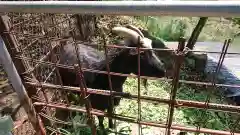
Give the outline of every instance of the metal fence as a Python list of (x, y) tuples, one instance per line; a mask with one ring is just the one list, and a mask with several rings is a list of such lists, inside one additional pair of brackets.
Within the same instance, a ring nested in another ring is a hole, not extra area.
[[(113, 119), (139, 124), (139, 133), (141, 133), (141, 125), (145, 125), (166, 128), (166, 134), (171, 134), (171, 129), (173, 129), (190, 132), (225, 135), (236, 134), (234, 130), (238, 124), (240, 117), (234, 123), (232, 131), (222, 131), (197, 127), (192, 127), (173, 124), (174, 111), (176, 107), (196, 108), (233, 113), (239, 113), (240, 106), (211, 103), (209, 98), (204, 102), (175, 99), (179, 83), (194, 84), (209, 86), (213, 88), (218, 87), (233, 87), (240, 88), (240, 86), (223, 84), (216, 84), (216, 79), (212, 79), (212, 82), (202, 82), (182, 80), (179, 79), (180, 69), (184, 58), (187, 52), (200, 52), (202, 51), (185, 50), (185, 39), (180, 40), (178, 50), (152, 48), (156, 51), (170, 51), (174, 53), (175, 62), (173, 79), (147, 77), (138, 75), (131, 75), (109, 72), (111, 71), (100, 71), (89, 69), (85, 69), (79, 66), (73, 66), (59, 64), (59, 58), (61, 47), (63, 42), (70, 42), (74, 44), (79, 42), (71, 38), (65, 39), (63, 37), (74, 37), (74, 35), (68, 35), (68, 33), (75, 30), (73, 15), (77, 13), (90, 14), (139, 15), (165, 15), (188, 16), (220, 16), (231, 17), (240, 15), (240, 2), (234, 1), (229, 2), (224, 1), (212, 2), (182, 2), (137, 2), (126, 1), (122, 2), (91, 1), (77, 2), (46, 1), (36, 2), (22, 2), (18, 1), (12, 2), (8, 2), (0, 1), (0, 12), (7, 14), (2, 14), (0, 22), (0, 28), (1, 36), (8, 50), (24, 85), (18, 92), (20, 99), (24, 104), (24, 109), (28, 112), (30, 120), (36, 132), (40, 134), (46, 134), (45, 128), (53, 131), (57, 129), (56, 123), (71, 125), (71, 123), (56, 120), (53, 116), (54, 109), (62, 109), (87, 113), (88, 117), (91, 121), (88, 126), (91, 126), (92, 134), (96, 134), (96, 128), (92, 120), (92, 115), (109, 117)], [(58, 68), (75, 69), (81, 79), (83, 71), (93, 72), (101, 74), (108, 74), (108, 78), (112, 75), (117, 75), (138, 78), (138, 94), (120, 93), (118, 92), (92, 89), (82, 85), (79, 87), (62, 86)], [(92, 93), (111, 96), (116, 96), (138, 101), (138, 118), (136, 118), (114, 114), (110, 115), (101, 111), (92, 109), (87, 100), (86, 102), (86, 108), (72, 105), (67, 101), (61, 102), (65, 91), (71, 91), (81, 93), (85, 100), (87, 95)], [(172, 82), (171, 96), (170, 99), (162, 99), (157, 97), (141, 96), (140, 91), (140, 78), (164, 80)], [(169, 105), (167, 123), (160, 123), (152, 121), (145, 121), (141, 119), (141, 108), (140, 110), (141, 101), (165, 104)], [(208, 53), (222, 53), (215, 73), (217, 75), (221, 67), (231, 40), (226, 40), (223, 47), (222, 52), (205, 52)], [(137, 49), (140, 57), (139, 50), (146, 50), (148, 49), (115, 46), (111, 45), (105, 45), (105, 47), (112, 48)], [(13, 74), (13, 81), (18, 81), (15, 87), (16, 91), (22, 85), (17, 76)], [(44, 127), (46, 120), (52, 124), (52, 127)], [(15, 73), (10, 67), (8, 71), (8, 76)], [(29, 94), (20, 94), (25, 90)], [(2, 50), (7, 55), (6, 48)], [(106, 48), (104, 54), (108, 55)], [(14, 75), (18, 79), (14, 80)], [(33, 99), (30, 102), (29, 98)], [(5, 59), (10, 61), (11, 59)]]

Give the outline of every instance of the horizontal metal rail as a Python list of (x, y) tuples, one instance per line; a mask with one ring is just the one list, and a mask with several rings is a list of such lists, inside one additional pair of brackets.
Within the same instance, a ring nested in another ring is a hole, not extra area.
[[(43, 65), (54, 66), (60, 68), (68, 69), (69, 70), (73, 70), (73, 66), (69, 66), (62, 64), (58, 64), (51, 62), (43, 61), (30, 58), (26, 57), (18, 56), (20, 57), (15, 57), (16, 59), (20, 59), (32, 61)], [(180, 83), (190, 84), (203, 85), (208, 86), (212, 86), (212, 84), (211, 82), (207, 82), (191, 81), (183, 80), (179, 80)], [(157, 80), (168, 81), (168, 82), (172, 81), (172, 79), (168, 79), (164, 77), (161, 78), (155, 77), (142, 76), (139, 78), (144, 79)], [(107, 72), (108, 71), (97, 70), (93, 69), (83, 68), (83, 71), (95, 73), (106, 74), (108, 74)], [(240, 85), (226, 84), (222, 84), (216, 83), (215, 86), (220, 87), (236, 88), (240, 88)], [(137, 78), (137, 75), (127, 74), (118, 73), (114, 72), (110, 72), (109, 74), (112, 75), (122, 76), (134, 78)], [(31, 78), (27, 78), (30, 79), (31, 81)]]
[[(196, 108), (201, 109), (207, 108), (210, 110), (225, 112), (234, 113), (239, 113), (240, 111), (240, 106), (229, 105), (225, 105), (213, 103), (210, 103), (206, 104), (205, 102), (193, 101), (185, 100), (181, 100), (177, 99), (174, 103), (176, 107)], [(81, 92), (78, 87), (71, 87), (67, 86), (55, 85), (47, 83), (41, 83), (43, 82), (36, 83), (30, 82), (26, 82), (26, 84), (32, 86), (40, 88), (45, 88), (50, 90), (52, 89), (65, 90), (77, 92), (81, 93)], [(167, 104), (171, 103), (171, 100), (169, 99), (163, 99), (155, 97), (145, 96), (140, 96), (139, 98), (143, 101), (145, 101), (155, 103), (160, 103)], [(139, 95), (129, 94), (131, 93), (117, 92), (113, 91), (112, 94), (112, 96), (117, 97), (121, 97), (129, 99), (137, 100), (138, 96)], [(97, 94), (101, 95), (110, 96), (110, 91), (108, 90), (104, 90), (94, 89), (88, 88), (87, 91), (88, 94)]]
[(10, 12), (33, 13), (70, 13), (93, 14), (100, 14), (123, 15), (141, 15), (160, 16), (164, 15), (179, 16), (200, 16), (217, 17), (215, 16), (222, 17), (234, 17), (234, 16), (238, 17), (240, 14), (240, 1), (203, 1), (205, 2), (199, 1), (173, 1), (175, 2), (169, 1), (0, 1), (0, 12)]
[[(172, 129), (185, 131), (194, 132), (199, 132), (209, 134), (226, 135), (233, 135), (233, 133), (228, 131), (223, 131), (208, 129), (204, 128), (200, 128), (188, 127), (180, 125), (177, 125), (173, 124), (170, 128)], [(86, 109), (84, 108), (77, 107), (72, 105), (60, 104), (52, 104), (41, 102), (35, 102), (34, 105), (39, 106), (47, 106), (52, 108), (56, 108), (68, 110), (81, 112), (86, 113)], [(165, 124), (156, 123), (147, 121), (138, 121), (134, 119), (129, 117), (126, 117), (115, 115), (110, 118), (112, 118), (117, 120), (124, 121), (132, 123), (139, 123), (142, 125), (154, 126), (155, 127), (167, 128), (167, 125)], [(92, 108), (91, 113), (94, 115), (101, 116), (110, 117), (108, 114), (102, 111), (93, 109)], [(234, 133), (234, 135), (240, 135), (239, 133)]]

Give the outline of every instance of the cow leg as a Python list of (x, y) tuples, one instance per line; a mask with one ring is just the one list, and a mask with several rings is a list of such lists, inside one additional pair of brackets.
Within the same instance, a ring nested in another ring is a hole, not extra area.
[[(108, 119), (109, 127), (110, 128), (114, 128), (114, 126), (113, 122), (111, 118)], [(108, 109), (108, 114), (112, 114), (113, 113), (113, 109), (114, 108), (110, 107)]]
[[(120, 105), (119, 104), (121, 98), (115, 98), (117, 97), (113, 98), (113, 105), (112, 107), (111, 104), (109, 106), (107, 110), (107, 111), (109, 115), (112, 114), (113, 114), (113, 106), (114, 106)], [(115, 124), (113, 124), (113, 120), (110, 118), (108, 119), (109, 127), (109, 128), (114, 129), (115, 128)], [(110, 98), (109, 101), (110, 102), (111, 102)]]
[(104, 117), (102, 116), (98, 116), (99, 123), (99, 127), (103, 129), (104, 129), (104, 127), (103, 123)]

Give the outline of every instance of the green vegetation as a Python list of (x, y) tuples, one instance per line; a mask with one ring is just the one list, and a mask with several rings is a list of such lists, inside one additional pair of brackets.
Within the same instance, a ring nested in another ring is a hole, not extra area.
[[(219, 130), (230, 130), (234, 121), (228, 113), (219, 112), (207, 111), (203, 109), (187, 108), (178, 108), (174, 110), (174, 115), (173, 124), (181, 124), (188, 125), (194, 127), (198, 126), (208, 128)], [(220, 95), (217, 94), (217, 92), (210, 92), (206, 90), (199, 88), (191, 88), (187, 86), (182, 84), (178, 90), (177, 95), (177, 99), (181, 99), (197, 101), (205, 101), (208, 95), (211, 94), (211, 102), (218, 103), (224, 103), (224, 99), (220, 98)], [(158, 104), (143, 102), (142, 100), (141, 105), (141, 112), (142, 120), (149, 121), (156, 121), (163, 124), (166, 122), (168, 114), (168, 106), (164, 104)], [(169, 99), (170, 95), (171, 86), (169, 83), (161, 81), (149, 80), (149, 87), (147, 93), (142, 85), (141, 87), (141, 95), (153, 96), (160, 98)], [(137, 118), (138, 116), (138, 104), (136, 100), (122, 99), (119, 106), (116, 107), (116, 114)], [(128, 123), (120, 121), (117, 121), (117, 131), (124, 134), (132, 134), (133, 129), (138, 127), (134, 124)], [(137, 90), (138, 88), (137, 83), (137, 79), (128, 79), (124, 85), (124, 91), (133, 94), (137, 94)], [(90, 128), (82, 128), (75, 126), (75, 128), (69, 130), (66, 135), (86, 135), (91, 133)], [(151, 135), (157, 128), (146, 126), (142, 126), (144, 135)], [(79, 120), (83, 119), (80, 114), (75, 117), (73, 121), (83, 123)], [(105, 119), (104, 123), (107, 128), (107, 119)], [(101, 135), (102, 130), (98, 129), (99, 135)], [(190, 135), (195, 133), (189, 133)]]
[[(167, 16), (159, 17), (148, 17), (142, 16), (140, 17), (136, 17), (136, 19), (142, 21), (149, 31), (151, 31), (154, 36), (159, 37), (167, 41), (177, 41), (180, 36), (184, 36), (187, 38), (189, 38), (191, 34), (199, 19), (198, 17), (171, 17)], [(227, 38), (233, 37), (239, 31), (239, 27), (232, 22), (232, 21), (222, 18), (209, 18), (199, 37), (198, 41), (223, 41)]]
[[(225, 130), (230, 130), (232, 121), (227, 113), (218, 113), (210, 111), (206, 111), (202, 109), (195, 109), (177, 108), (174, 113), (173, 123), (177, 124), (181, 124), (193, 126), (197, 126), (214, 129)], [(165, 123), (167, 119), (168, 109), (168, 105), (158, 104), (156, 105), (152, 103), (142, 102), (141, 101), (142, 116), (142, 120), (152, 121), (156, 121), (161, 123)], [(216, 93), (210, 93), (201, 89), (197, 88), (194, 89), (182, 84), (178, 91), (177, 95), (177, 99), (181, 99), (197, 101), (205, 101), (208, 94), (213, 94), (211, 97), (211, 102), (218, 103), (222, 103), (225, 101), (221, 98), (218, 97), (221, 95), (216, 95)], [(153, 81), (149, 81), (149, 88), (147, 94), (148, 96), (152, 96), (160, 98), (169, 99), (170, 95), (170, 90), (171, 86), (169, 83), (160, 81), (155, 81), (151, 80)], [(135, 117), (137, 117), (137, 102), (123, 99), (120, 104), (116, 109), (117, 114), (125, 115)], [(137, 94), (137, 79), (128, 79), (124, 86), (124, 90), (133, 94)], [(150, 127), (142, 129), (146, 134), (151, 132)], [(144, 95), (145, 90), (141, 86), (141, 95)], [(124, 123), (119, 123), (120, 125)]]

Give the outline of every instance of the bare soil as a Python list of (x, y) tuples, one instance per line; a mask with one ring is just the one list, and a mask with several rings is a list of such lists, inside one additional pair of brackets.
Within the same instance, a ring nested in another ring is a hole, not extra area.
[(23, 120), (27, 118), (27, 115), (23, 108), (21, 106), (16, 93), (11, 86), (12, 85), (8, 82), (7, 77), (5, 73), (2, 68), (1, 66), (0, 68), (0, 116), (3, 115), (11, 115), (13, 120), (14, 120), (14, 126), (17, 127), (17, 128), (13, 130), (13, 134), (16, 135), (34, 135), (35, 131), (33, 129), (32, 125), (27, 121), (22, 124), (21, 124)]

